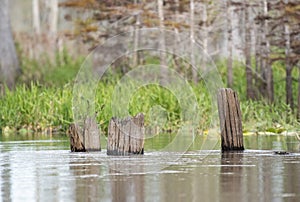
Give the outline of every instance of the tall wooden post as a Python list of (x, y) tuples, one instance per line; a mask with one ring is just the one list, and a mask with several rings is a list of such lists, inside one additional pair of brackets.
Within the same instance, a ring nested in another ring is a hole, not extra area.
[(239, 101), (238, 98), (237, 93), (231, 89), (227, 88), (223, 88), (218, 91), (218, 104), (220, 124), (221, 134), (221, 143), (222, 151), (244, 150), (243, 140), (242, 123), (242, 119)]
[(108, 155), (121, 155), (140, 154), (144, 154), (144, 116), (141, 112), (134, 117), (128, 117), (124, 119), (112, 118), (110, 121), (108, 129), (108, 133), (107, 152)]

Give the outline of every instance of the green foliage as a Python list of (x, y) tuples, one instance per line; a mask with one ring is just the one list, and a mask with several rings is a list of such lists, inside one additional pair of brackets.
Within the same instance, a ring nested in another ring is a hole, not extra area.
[(292, 112), (290, 108), (284, 102), (276, 104), (269, 104), (263, 101), (245, 101), (241, 103), (242, 116), (243, 114), (244, 130), (247, 131), (267, 131), (277, 133), (287, 130), (292, 130), (299, 127), (299, 122), (297, 122), (296, 116)]
[(57, 52), (55, 56), (55, 60), (51, 60), (46, 55), (38, 60), (30, 59), (26, 58), (22, 58), (21, 62), (22, 74), (19, 78), (18, 82), (22, 84), (24, 83), (29, 86), (32, 82), (37, 82), (44, 86), (50, 86), (61, 87), (72, 81), (75, 77), (84, 59), (82, 56), (76, 59), (72, 58), (66, 50), (65, 48), (62, 52)]
[(1, 105), (0, 112), (1, 116), (0, 119), (0, 123), (1, 127), (7, 127), (19, 129), (21, 128), (44, 129), (55, 126), (63, 126), (64, 128), (69, 124), (72, 119), (71, 104), (71, 98), (72, 94), (71, 87), (68, 85), (60, 89), (54, 88), (43, 87), (38, 84), (31, 83), (30, 87), (23, 85), (19, 86), (13, 91), (6, 89), (6, 93), (5, 97), (0, 100)]
[[(26, 71), (26, 78), (24, 74), (23, 80), (28, 82), (18, 85), (14, 91), (6, 90), (6, 95), (0, 99), (0, 127), (3, 131), (6, 127), (19, 130), (20, 134), (32, 130), (51, 128), (59, 128), (65, 131), (69, 124), (73, 122), (72, 105), (72, 93), (73, 87), (72, 83), (80, 66), (82, 59), (74, 60), (66, 54), (57, 55), (56, 62), (47, 62), (41, 65), (35, 61), (29, 60), (23, 60), (22, 66)], [(238, 92), (241, 104), (244, 131), (267, 131), (275, 133), (279, 133), (286, 130), (294, 130), (299, 128), (299, 123), (291, 109), (284, 102), (285, 87), (284, 85), (284, 69), (281, 63), (277, 63), (273, 66), (274, 74), (276, 100), (274, 104), (269, 104), (264, 101), (246, 101), (245, 73), (243, 64), (235, 61), (234, 64), (234, 84), (233, 89)], [(181, 124), (181, 112), (180, 104), (174, 94), (167, 89), (157, 85), (149, 85), (141, 88), (132, 95), (128, 108), (130, 114), (134, 115), (140, 112), (145, 112), (145, 123), (148, 127), (153, 121), (162, 122), (161, 128), (167, 131), (176, 131)], [(102, 131), (106, 131), (109, 121), (112, 116), (112, 107), (111, 103), (113, 94), (115, 88), (122, 75), (116, 75), (112, 72), (107, 72), (104, 77), (99, 83), (95, 93), (97, 120)], [(198, 102), (199, 113), (201, 114), (200, 125), (202, 129), (208, 129), (210, 126), (212, 110), (212, 101), (204, 83), (201, 80), (198, 85), (192, 84), (191, 85)], [(222, 78), (226, 81), (226, 61), (218, 61), (217, 65)], [(29, 83), (26, 79), (35, 80)]]
[(180, 116), (181, 112), (180, 105), (177, 99), (173, 93), (169, 90), (164, 88), (157, 85), (149, 85), (139, 89), (133, 96), (129, 105), (129, 110), (130, 114), (134, 115), (142, 111), (145, 115), (145, 124), (148, 125), (154, 122), (158, 125), (163, 124), (162, 127), (166, 130), (174, 130), (180, 123)]

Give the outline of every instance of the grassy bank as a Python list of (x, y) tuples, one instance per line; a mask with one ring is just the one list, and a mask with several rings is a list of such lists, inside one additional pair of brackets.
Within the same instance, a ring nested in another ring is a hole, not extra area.
[[(54, 130), (65, 131), (70, 123), (73, 121), (72, 106), (72, 85), (68, 84), (62, 87), (43, 87), (37, 84), (31, 84), (29, 88), (24, 85), (18, 86), (14, 92), (7, 91), (6, 96), (0, 99), (0, 124), (2, 131), (9, 132), (21, 131), (26, 132), (27, 130), (32, 131), (42, 132), (46, 130)], [(241, 107), (243, 114), (243, 123), (244, 131), (261, 131), (280, 132), (284, 130), (292, 130), (298, 128), (299, 124), (288, 106), (284, 104), (270, 105), (261, 101), (244, 101), (241, 102)], [(148, 86), (138, 90), (133, 97), (128, 108), (130, 113), (134, 115), (139, 112), (144, 112), (146, 115), (146, 125), (150, 124), (151, 119), (148, 115), (150, 109), (154, 106), (160, 105), (165, 109), (167, 121), (163, 126), (165, 130), (176, 130), (180, 123), (180, 116), (181, 110), (175, 96), (167, 90), (157, 86)], [(100, 125), (101, 129), (106, 130), (108, 122), (112, 115), (111, 101), (114, 85), (111, 84), (100, 83), (96, 93), (96, 104), (97, 120)], [(201, 116), (201, 129), (208, 128), (211, 120), (211, 100), (203, 84), (192, 86), (199, 104), (199, 108)]]
[[(62, 132), (66, 131), (69, 124), (73, 122), (72, 99), (73, 81), (80, 66), (81, 60), (71, 60), (67, 55), (64, 63), (46, 64), (47, 71), (39, 71), (38, 63), (31, 61), (23, 61), (23, 68), (29, 73), (22, 77), (20, 82), (14, 91), (6, 90), (6, 95), (0, 99), (0, 130), (5, 133), (13, 133), (17, 131), (21, 133), (32, 132), (45, 132), (53, 131)], [(299, 123), (289, 107), (284, 104), (284, 91), (282, 75), (282, 67), (274, 68), (276, 100), (274, 104), (270, 105), (263, 101), (248, 101), (245, 97), (245, 74), (242, 64), (236, 63), (234, 69), (234, 77), (239, 79), (234, 80), (234, 89), (238, 92), (241, 102), (241, 106), (243, 117), (243, 125), (244, 131), (268, 131), (278, 133), (287, 130), (298, 130)], [(155, 85), (151, 85), (140, 88), (132, 97), (128, 109), (130, 114), (134, 115), (139, 112), (143, 112), (147, 115), (145, 122), (147, 126), (151, 124), (151, 121), (160, 121), (158, 120), (153, 120), (152, 111), (158, 105), (164, 108), (162, 117), (166, 119), (165, 124), (161, 125), (166, 131), (176, 130), (181, 124), (180, 119), (182, 110), (176, 96), (166, 89)], [(112, 79), (111, 75), (99, 83), (95, 93), (97, 120), (101, 129), (105, 132), (109, 121), (112, 116), (111, 102), (114, 89), (119, 79), (117, 78)], [(201, 130), (205, 130), (209, 128), (211, 120), (211, 99), (203, 81), (196, 85), (191, 85), (198, 102), (201, 117), (200, 122)], [(226, 79), (226, 72), (224, 63), (218, 63), (221, 76)], [(33, 82), (25, 82), (29, 80), (33, 80)]]

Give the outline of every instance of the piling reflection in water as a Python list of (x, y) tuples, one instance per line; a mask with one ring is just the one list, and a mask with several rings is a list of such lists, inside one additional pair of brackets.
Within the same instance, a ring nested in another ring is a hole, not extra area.
[[(120, 168), (121, 165), (122, 167), (122, 162), (115, 162), (109, 166), (109, 178), (111, 186), (111, 194), (112, 200), (113, 202), (126, 201), (144, 201), (145, 196), (144, 191), (145, 190), (144, 183), (144, 176), (145, 176), (143, 172), (141, 172), (143, 169), (143, 165), (126, 165), (128, 170), (132, 170), (131, 176), (126, 174), (120, 171), (125, 169), (126, 168)], [(135, 169), (141, 171), (137, 173), (134, 173)]]
[(243, 152), (223, 152), (221, 155), (221, 159), (220, 180), (220, 193), (223, 193), (223, 197), (226, 198), (234, 200), (238, 199), (242, 199), (244, 198), (243, 194), (243, 169), (244, 171), (243, 162)]
[(101, 170), (101, 165), (92, 158), (86, 158), (82, 157), (76, 161), (70, 161), (69, 163), (69, 167), (75, 177), (75, 186), (74, 191), (75, 197), (75, 201), (91, 201), (96, 199), (100, 199), (101, 190), (103, 189), (103, 184), (101, 184), (101, 179), (100, 181), (98, 177), (102, 175)]

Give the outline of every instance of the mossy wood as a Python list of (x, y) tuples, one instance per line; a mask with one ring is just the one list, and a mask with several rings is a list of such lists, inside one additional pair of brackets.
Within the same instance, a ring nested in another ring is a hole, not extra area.
[(89, 117), (85, 119), (83, 128), (82, 128), (76, 124), (71, 124), (69, 128), (70, 142), (71, 151), (74, 152), (82, 152), (97, 151), (101, 151), (100, 140), (100, 134), (95, 118), (93, 118)]
[(144, 116), (141, 112), (134, 117), (128, 117), (123, 119), (115, 118), (111, 118), (108, 128), (108, 132), (107, 153), (109, 155), (123, 155), (140, 154), (144, 154)]
[(237, 93), (231, 89), (227, 88), (223, 88), (218, 91), (218, 105), (220, 122), (221, 136), (221, 143), (222, 151), (244, 150), (243, 140), (242, 123), (242, 117), (240, 108), (240, 104), (238, 98)]

